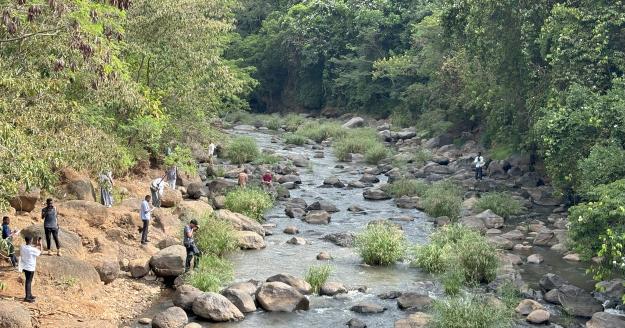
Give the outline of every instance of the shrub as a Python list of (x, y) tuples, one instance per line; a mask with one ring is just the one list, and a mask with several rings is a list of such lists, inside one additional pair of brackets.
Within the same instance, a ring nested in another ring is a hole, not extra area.
[(306, 142), (306, 137), (296, 133), (286, 133), (283, 135), (283, 139), (286, 144), (299, 145), (304, 145)]
[(213, 255), (204, 255), (199, 258), (198, 266), (186, 277), (186, 281), (191, 285), (205, 292), (218, 292), (222, 287), (233, 279), (234, 275), (234, 270), (232, 264), (226, 260)]
[(341, 162), (347, 160), (350, 153), (355, 153), (364, 154), (369, 149), (375, 147), (380, 143), (379, 139), (375, 130), (368, 128), (361, 128), (357, 129), (351, 129), (343, 136), (333, 143), (333, 147), (335, 155)]
[(405, 128), (410, 126), (413, 122), (413, 118), (411, 113), (407, 110), (393, 110), (390, 116), (389, 115), (389, 120), (393, 127)]
[(275, 131), (280, 129), (282, 125), (282, 121), (280, 117), (273, 115), (271, 117), (270, 115), (267, 119), (266, 127), (271, 130), (273, 130)]
[(288, 114), (284, 119), (284, 123), (286, 131), (296, 131), (305, 122), (305, 118), (297, 114), (290, 113), (292, 114)]
[(389, 152), (388, 150), (384, 145), (380, 144), (376, 144), (371, 148), (367, 149), (365, 152), (365, 161), (369, 164), (377, 164), (388, 156)]
[(262, 221), (262, 216), (266, 210), (273, 206), (273, 201), (271, 196), (266, 192), (258, 188), (251, 188), (238, 188), (226, 194), (225, 205), (226, 208), (232, 211), (243, 214), (258, 221)]
[(254, 123), (256, 119), (254, 117), (250, 112), (240, 110), (236, 110), (228, 113), (224, 115), (224, 120), (228, 122), (235, 123), (246, 124), (250, 125)]
[(197, 173), (197, 164), (195, 159), (192, 154), (191, 149), (184, 147), (176, 146), (170, 155), (166, 156), (164, 160), (164, 163), (166, 167), (176, 166), (182, 171), (186, 173), (193, 174)]
[(417, 165), (421, 166), (425, 165), (428, 161), (432, 159), (433, 156), (430, 150), (426, 149), (418, 149), (413, 156), (413, 163), (417, 164)]
[(425, 191), (422, 204), (426, 213), (427, 213), (431, 216), (436, 217), (447, 216), (453, 221), (457, 220), (460, 215), (462, 200), (461, 190), (451, 182), (444, 181), (435, 183)]
[(370, 265), (390, 265), (401, 259), (405, 256), (407, 245), (403, 232), (393, 225), (387, 224), (369, 224), (367, 228), (356, 236), (355, 244), (360, 255), (364, 262)]
[(445, 111), (441, 110), (434, 110), (432, 111), (428, 111), (420, 115), (416, 121), (416, 125), (417, 131), (421, 131), (425, 132), (423, 136), (435, 136), (440, 135), (447, 132), (454, 124), (448, 121), (447, 120)]
[(625, 163), (625, 150), (620, 146), (615, 143), (611, 143), (605, 146), (603, 145), (596, 145), (592, 148), (588, 157), (578, 162), (578, 170), (580, 171), (579, 184), (579, 190), (583, 193), (591, 191), (593, 187), (602, 184), (610, 183), (620, 178), (625, 177), (625, 165), (619, 165), (619, 163)]
[(252, 164), (257, 165), (261, 165), (266, 164), (273, 165), (279, 163), (282, 159), (279, 155), (269, 154), (263, 153), (257, 157), (252, 163)]
[(514, 198), (508, 194), (503, 192), (491, 192), (483, 195), (478, 201), (476, 205), (476, 209), (480, 211), (484, 211), (488, 209), (492, 210), (496, 214), (505, 218), (509, 218), (510, 216), (519, 214), (523, 211), (523, 207), (520, 201)]
[(433, 306), (433, 316), (430, 324), (432, 328), (497, 328), (512, 327), (513, 312), (508, 309), (505, 305), (495, 301), (473, 295), (465, 295), (463, 296), (444, 299), (434, 301)]
[(305, 281), (311, 285), (313, 293), (318, 294), (321, 287), (328, 279), (332, 271), (332, 266), (328, 264), (317, 266), (311, 266), (308, 270), (305, 277)]
[(334, 138), (343, 136), (347, 134), (348, 130), (342, 127), (339, 123), (333, 122), (322, 123), (318, 122), (309, 122), (302, 126), (297, 130), (297, 133), (302, 135), (318, 143), (319, 143), (330, 138)]
[(229, 222), (218, 219), (212, 215), (207, 215), (202, 218), (199, 221), (200, 228), (195, 232), (194, 237), (196, 244), (203, 254), (219, 256), (220, 257), (238, 249), (238, 244), (235, 230)]
[(226, 158), (230, 160), (233, 164), (241, 164), (250, 162), (257, 158), (261, 154), (255, 140), (250, 137), (244, 136), (242, 137), (238, 137), (234, 139), (227, 145), (226, 152)]
[(428, 188), (429, 186), (424, 180), (408, 179), (404, 178), (393, 182), (393, 183), (386, 185), (385, 190), (395, 198), (399, 198), (403, 196), (422, 196)]

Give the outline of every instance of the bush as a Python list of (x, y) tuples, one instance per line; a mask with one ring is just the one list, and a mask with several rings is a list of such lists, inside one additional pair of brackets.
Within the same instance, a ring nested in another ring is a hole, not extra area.
[(283, 135), (283, 139), (286, 144), (297, 145), (304, 145), (306, 142), (306, 137), (296, 133), (286, 133)]
[(364, 154), (365, 160), (368, 164), (373, 164), (377, 165), (377, 164), (388, 156), (389, 152), (387, 148), (384, 145), (380, 144), (376, 144), (371, 148), (367, 149)]
[(250, 125), (254, 124), (255, 120), (256, 120), (253, 115), (249, 112), (240, 110), (236, 110), (238, 111), (233, 111), (228, 113), (224, 115), (224, 120), (228, 122), (235, 123), (246, 124)]
[(508, 194), (503, 192), (491, 192), (485, 194), (480, 198), (476, 204), (476, 209), (480, 211), (484, 211), (489, 209), (501, 217), (508, 218), (513, 215), (517, 215), (523, 212), (523, 207), (520, 201), (514, 198)]
[(194, 237), (196, 244), (203, 254), (218, 256), (220, 257), (238, 249), (238, 243), (235, 230), (229, 222), (218, 219), (212, 215), (208, 215), (199, 220), (200, 227), (195, 233)]
[(226, 194), (225, 205), (226, 208), (232, 211), (243, 214), (258, 221), (262, 221), (262, 216), (265, 211), (273, 206), (273, 199), (268, 193), (258, 188), (251, 188), (238, 188)]
[(222, 287), (233, 279), (234, 275), (234, 270), (232, 264), (226, 260), (213, 255), (204, 255), (199, 258), (198, 265), (186, 278), (187, 283), (205, 292), (219, 292)]
[(297, 114), (290, 113), (292, 114), (288, 114), (284, 119), (284, 123), (286, 131), (296, 131), (305, 122), (305, 118)]
[(349, 154), (353, 153), (364, 154), (367, 150), (377, 146), (377, 145), (381, 143), (375, 130), (368, 128), (361, 128), (357, 129), (351, 129), (343, 136), (333, 143), (333, 147), (335, 155), (340, 161), (344, 161), (348, 159)]
[(592, 148), (588, 157), (578, 162), (578, 169), (580, 172), (579, 190), (584, 194), (590, 191), (595, 186), (612, 182), (620, 178), (625, 177), (625, 165), (619, 165), (625, 162), (625, 152), (622, 147), (615, 143), (611, 143), (605, 146), (603, 145), (596, 145)]
[(452, 283), (456, 283), (461, 272), (463, 277), (461, 283), (471, 285), (490, 282), (495, 278), (499, 262), (496, 248), (490, 244), (486, 238), (470, 228), (459, 225), (449, 225), (433, 233), (429, 244), (415, 247), (413, 265), (431, 273), (442, 273), (448, 275)]
[(426, 213), (433, 217), (439, 217), (444, 216), (449, 217), (452, 221), (456, 221), (459, 218), (462, 204), (462, 197), (461, 190), (451, 182), (443, 181), (435, 183), (425, 191), (422, 204)]
[(434, 301), (433, 306), (433, 316), (430, 324), (432, 328), (497, 328), (512, 327), (513, 312), (504, 305), (496, 301), (473, 295), (465, 295), (465, 296), (443, 299)]
[(273, 115), (272, 115), (267, 118), (267, 120), (266, 127), (271, 130), (275, 131), (280, 129), (282, 125), (282, 121), (280, 117)]
[(411, 113), (407, 110), (393, 110), (390, 116), (389, 115), (389, 120), (393, 127), (406, 128), (411, 126), (413, 122), (414, 121)]
[(403, 196), (422, 196), (428, 188), (429, 186), (424, 180), (408, 179), (404, 178), (393, 182), (393, 183), (386, 185), (384, 189), (387, 192), (395, 198), (399, 198)]
[(405, 256), (407, 245), (403, 232), (393, 225), (387, 224), (369, 224), (367, 228), (356, 236), (355, 243), (357, 249), (361, 257), (366, 264), (373, 265), (390, 265), (401, 259)]
[(423, 131), (425, 132), (423, 136), (427, 136), (431, 137), (440, 135), (447, 132), (454, 124), (448, 121), (447, 120), (445, 111), (441, 110), (434, 110), (432, 111), (428, 111), (420, 115), (416, 121), (416, 125), (417, 131)]
[(305, 281), (311, 285), (313, 293), (318, 294), (321, 287), (328, 279), (332, 271), (332, 266), (328, 264), (317, 266), (311, 266), (308, 270), (305, 277)]
[(282, 159), (281, 157), (273, 154), (269, 154), (263, 153), (257, 157), (252, 163), (252, 164), (257, 165), (261, 165), (266, 164), (273, 165), (279, 163)]
[(164, 162), (165, 166), (169, 167), (176, 166), (182, 171), (189, 174), (193, 174), (197, 173), (197, 163), (195, 159), (192, 154), (191, 149), (184, 147), (176, 146), (173, 150), (171, 154), (165, 157)]
[(305, 124), (297, 130), (297, 133), (302, 135), (318, 143), (319, 143), (330, 138), (334, 138), (343, 136), (347, 134), (348, 130), (342, 127), (339, 123), (333, 122), (324, 123), (318, 122), (311, 122)]
[(255, 140), (253, 138), (245, 136), (234, 138), (227, 146), (226, 151), (226, 158), (230, 160), (234, 164), (241, 164), (250, 162), (256, 159), (260, 154), (260, 152)]

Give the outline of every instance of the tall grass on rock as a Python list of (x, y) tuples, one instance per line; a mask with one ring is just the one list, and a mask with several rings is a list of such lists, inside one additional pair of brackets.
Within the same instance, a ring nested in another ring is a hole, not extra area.
[(491, 210), (498, 215), (503, 217), (507, 219), (511, 216), (520, 214), (523, 210), (523, 207), (520, 201), (512, 197), (510, 194), (502, 192), (490, 192), (485, 194), (480, 198), (476, 204), (476, 210), (482, 211), (490, 209)]
[(428, 188), (429, 187), (428, 183), (422, 180), (413, 179), (409, 179), (403, 178), (386, 185), (384, 189), (387, 192), (395, 198), (399, 198), (403, 196), (423, 196)]
[(388, 157), (388, 156), (390, 152), (383, 144), (379, 143), (377, 144), (376, 144), (372, 147), (366, 150), (364, 155), (366, 163), (374, 165), (376, 165), (383, 160)]
[(513, 311), (497, 300), (469, 294), (461, 296), (436, 300), (433, 304), (433, 315), (429, 327), (434, 328), (505, 328), (512, 327), (513, 319)]
[(453, 221), (455, 221), (459, 218), (462, 204), (462, 192), (460, 188), (449, 181), (441, 181), (435, 183), (425, 191), (422, 204), (426, 213), (433, 217), (438, 217), (445, 216), (449, 218)]
[(318, 294), (321, 287), (327, 280), (331, 274), (333, 269), (330, 264), (324, 264), (317, 266), (312, 266), (308, 269), (305, 277), (305, 281), (311, 285), (313, 293)]
[(356, 236), (355, 243), (358, 252), (365, 263), (371, 265), (390, 265), (404, 258), (407, 248), (407, 243), (403, 232), (396, 227), (390, 224), (369, 224), (367, 228)]
[(351, 153), (364, 154), (370, 149), (382, 145), (378, 135), (374, 129), (366, 128), (350, 129), (346, 134), (338, 138), (333, 144), (334, 155), (341, 161), (346, 161)]
[(234, 164), (242, 164), (254, 161), (260, 154), (260, 151), (254, 139), (250, 137), (245, 136), (241, 136), (233, 139), (226, 147), (226, 158)]
[(217, 256), (211, 255), (204, 255), (199, 258), (198, 266), (184, 279), (191, 285), (205, 292), (218, 292), (221, 288), (232, 280), (234, 276), (234, 272), (233, 265), (228, 261)]
[(294, 145), (301, 146), (299, 145), (303, 145), (307, 142), (306, 137), (305, 137), (297, 133), (292, 133), (288, 132), (290, 133), (285, 133), (282, 138), (286, 144)]
[(225, 201), (225, 208), (226, 208), (234, 212), (240, 213), (260, 222), (265, 211), (273, 206), (273, 200), (271, 195), (259, 188), (250, 187), (246, 188), (238, 188), (226, 194)]
[(196, 244), (203, 254), (213, 255), (220, 257), (225, 255), (238, 249), (238, 244), (235, 230), (229, 222), (219, 219), (212, 215), (207, 215), (198, 221), (200, 228), (195, 232), (194, 237)]
[(320, 143), (331, 138), (335, 138), (344, 136), (348, 133), (347, 129), (342, 127), (339, 123), (333, 122), (309, 122), (302, 126), (297, 130), (297, 133), (306, 137), (318, 143)]

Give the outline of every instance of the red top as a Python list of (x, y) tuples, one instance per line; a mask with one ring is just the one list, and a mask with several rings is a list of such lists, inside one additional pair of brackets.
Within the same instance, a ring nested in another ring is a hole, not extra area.
[(262, 180), (265, 182), (271, 182), (272, 180), (272, 174), (270, 173), (266, 173), (262, 176)]

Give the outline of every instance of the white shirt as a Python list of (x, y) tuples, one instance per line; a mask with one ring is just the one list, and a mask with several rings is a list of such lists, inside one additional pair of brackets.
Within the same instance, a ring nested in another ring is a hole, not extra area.
[(20, 249), (20, 263), (22, 270), (30, 271), (34, 272), (36, 267), (36, 258), (41, 255), (41, 251), (37, 248), (30, 245), (22, 245)]
[(214, 153), (216, 147), (212, 142), (210, 145), (209, 143), (208, 150), (208, 155), (213, 157)]
[(150, 206), (147, 200), (143, 200), (141, 204), (140, 215), (141, 220), (146, 221), (151, 219), (151, 215)]
[(483, 167), (485, 164), (483, 156), (477, 156), (474, 160), (475, 167), (478, 168)]
[(163, 178), (158, 178), (152, 181), (152, 186), (156, 187), (159, 191), (159, 195), (162, 195), (165, 187), (166, 182), (165, 182)]

